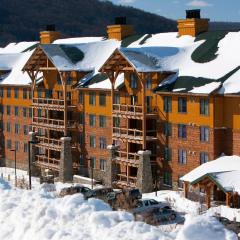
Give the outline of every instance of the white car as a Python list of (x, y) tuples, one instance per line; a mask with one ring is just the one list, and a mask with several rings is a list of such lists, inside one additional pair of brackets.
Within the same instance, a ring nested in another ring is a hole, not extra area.
[(165, 209), (171, 209), (171, 207), (165, 203), (156, 201), (157, 200), (151, 199), (141, 199), (143, 200), (139, 200), (137, 204), (137, 207), (133, 209), (133, 213), (138, 213), (142, 212), (149, 211), (156, 208), (160, 209), (164, 208)]

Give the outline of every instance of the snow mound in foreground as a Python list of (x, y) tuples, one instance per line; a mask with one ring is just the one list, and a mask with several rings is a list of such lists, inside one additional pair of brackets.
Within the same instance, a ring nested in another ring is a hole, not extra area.
[(222, 224), (213, 217), (199, 216), (195, 216), (195, 217), (188, 215), (186, 219), (186, 221), (183, 227), (178, 234), (176, 240), (210, 240), (216, 239), (217, 240), (236, 240), (238, 239), (235, 233), (228, 231), (224, 228)]
[[(6, 184), (0, 184), (0, 240), (58, 240), (93, 240), (97, 239), (112, 240), (130, 240), (134, 239), (143, 240), (174, 240), (173, 236), (163, 232), (158, 228), (139, 222), (134, 222), (132, 214), (119, 211), (112, 211), (108, 205), (101, 201), (96, 199), (84, 200), (81, 194), (77, 194), (57, 199), (54, 192), (46, 192), (46, 185), (31, 191), (8, 188)], [(224, 229), (221, 224), (209, 217), (187, 219), (188, 220), (177, 236), (177, 240), (195, 240), (202, 239), (207, 240), (213, 239), (213, 236), (219, 236), (219, 239), (236, 240), (235, 236)]]

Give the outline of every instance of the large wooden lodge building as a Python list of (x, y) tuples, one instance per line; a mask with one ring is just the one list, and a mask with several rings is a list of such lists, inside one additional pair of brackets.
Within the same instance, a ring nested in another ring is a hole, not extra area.
[(14, 153), (10, 150), (17, 149), (17, 168), (28, 169), (28, 150), (29, 132), (31, 132), (31, 140), (38, 140), (37, 144), (31, 146), (32, 166), (35, 172), (40, 173), (49, 168), (62, 181), (72, 181), (73, 175), (90, 176), (90, 162), (94, 169), (93, 177), (105, 184), (120, 187), (138, 187), (144, 192), (151, 191), (154, 184), (161, 188), (182, 188), (181, 177), (203, 163), (214, 159), (222, 155), (240, 155), (240, 88), (230, 92), (227, 91), (228, 81), (234, 84), (234, 76), (239, 75), (240, 68), (230, 61), (231, 56), (216, 52), (224, 44), (218, 44), (230, 36), (239, 33), (215, 32), (208, 31), (208, 19), (201, 19), (199, 11), (187, 11), (187, 18), (178, 21), (179, 32), (151, 35), (135, 36), (133, 26), (126, 24), (125, 19), (118, 18), (116, 24), (107, 27), (108, 38), (81, 38), (61, 39), (61, 34), (50, 26), (40, 34), (40, 42), (12, 44), (0, 50), (1, 149), (1, 166), (14, 167)]

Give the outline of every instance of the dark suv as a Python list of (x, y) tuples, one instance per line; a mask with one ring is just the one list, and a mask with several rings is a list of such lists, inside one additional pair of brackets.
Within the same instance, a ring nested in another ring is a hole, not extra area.
[(90, 188), (82, 186), (70, 186), (72, 187), (67, 187), (62, 189), (59, 194), (60, 197), (63, 197), (67, 195), (72, 195), (78, 193), (84, 194), (83, 195), (85, 199), (86, 199), (92, 196), (92, 190)]

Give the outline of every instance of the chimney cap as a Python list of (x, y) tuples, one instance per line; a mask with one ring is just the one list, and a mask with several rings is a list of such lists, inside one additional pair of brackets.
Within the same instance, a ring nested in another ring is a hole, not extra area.
[(200, 19), (201, 17), (201, 10), (199, 9), (195, 9), (191, 10), (186, 10), (186, 18), (188, 19), (195, 18), (196, 19)]
[(115, 24), (118, 25), (126, 25), (127, 23), (127, 18), (125, 17), (116, 17), (115, 20)]
[(46, 25), (46, 31), (56, 31), (56, 27), (55, 24), (50, 24)]

